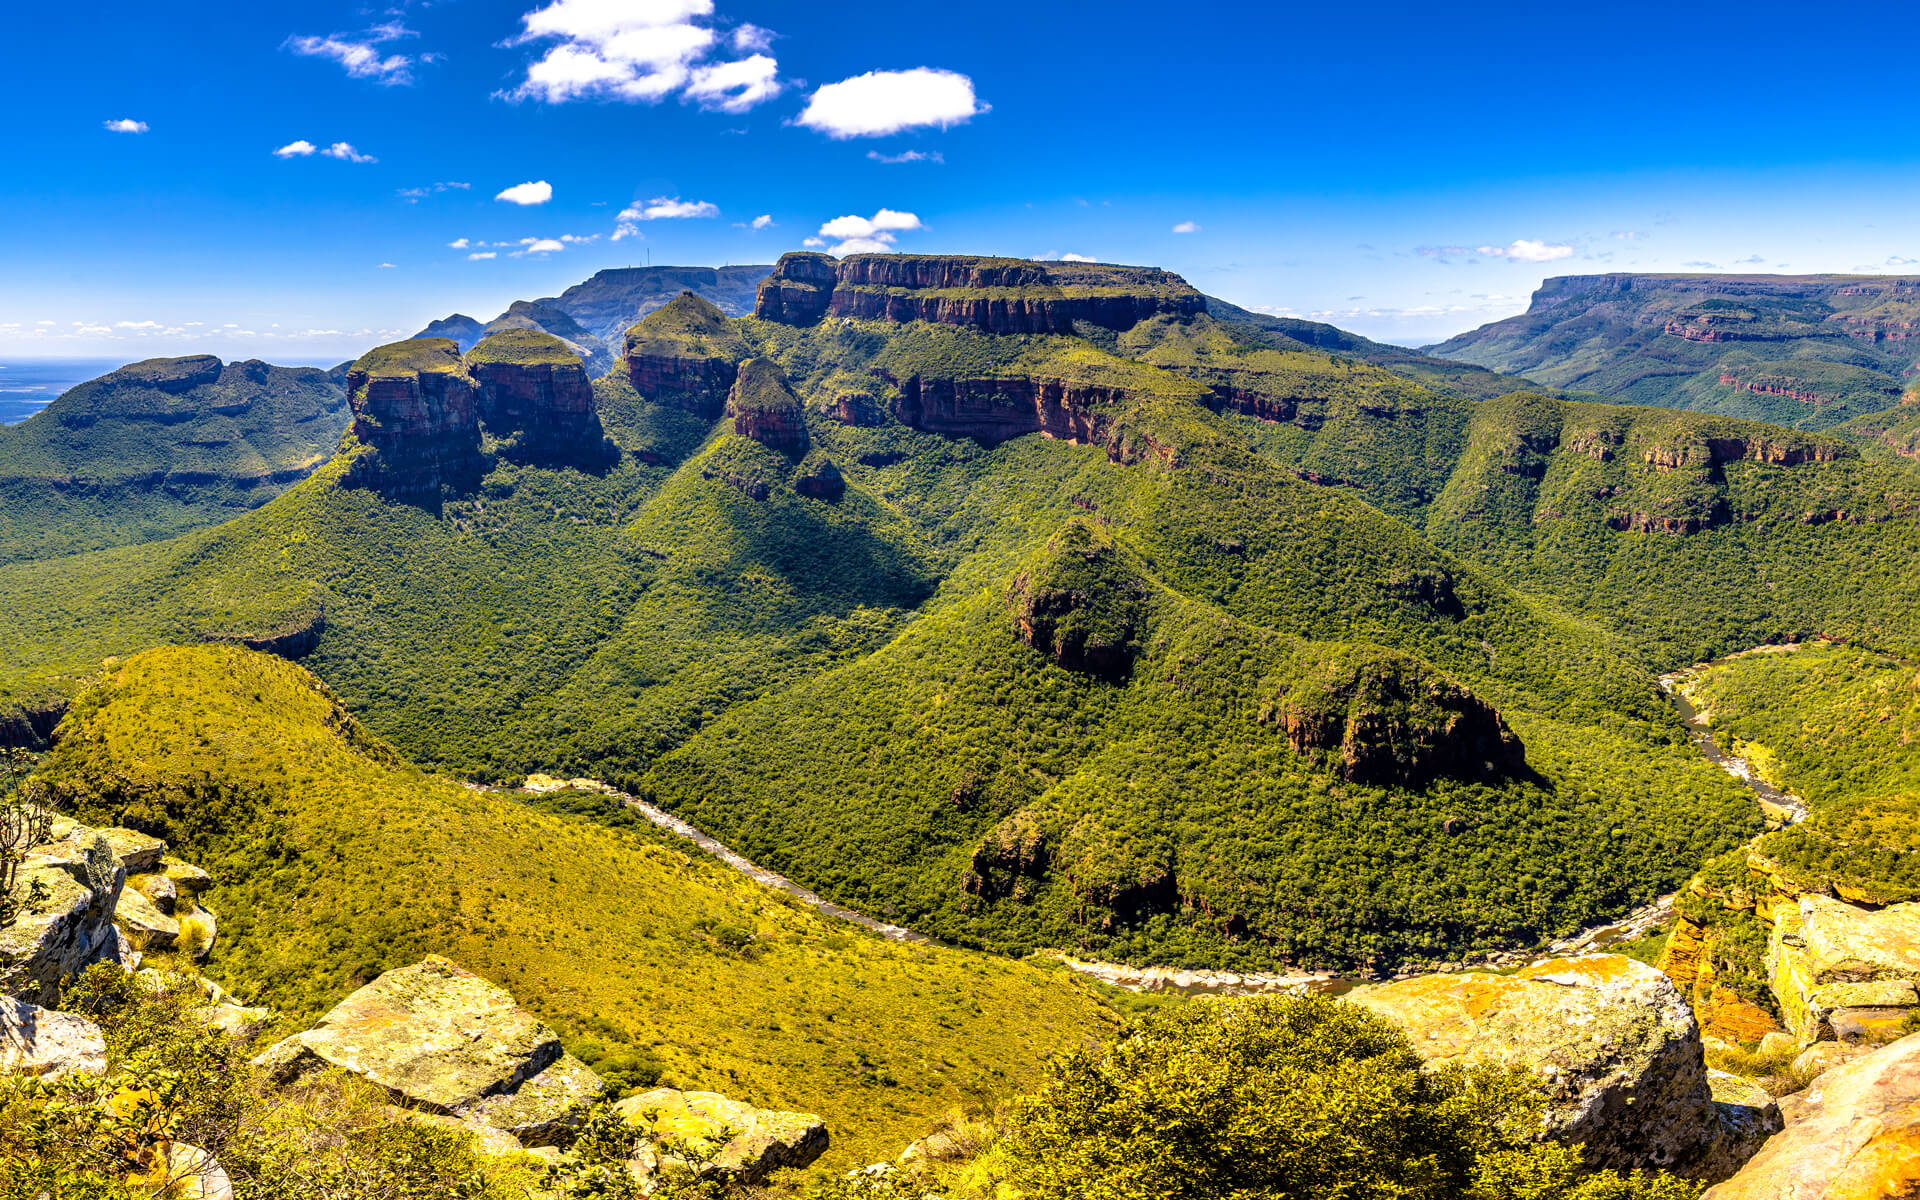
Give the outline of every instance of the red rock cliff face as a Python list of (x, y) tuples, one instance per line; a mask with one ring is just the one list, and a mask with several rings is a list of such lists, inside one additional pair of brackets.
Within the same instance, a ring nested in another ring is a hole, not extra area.
[(1709, 438), (1696, 442), (1650, 446), (1644, 453), (1644, 461), (1656, 470), (1667, 471), (1689, 467), (1716, 467), (1730, 462), (1751, 461), (1773, 465), (1790, 466), (1813, 462), (1832, 462), (1855, 456), (1852, 448), (1840, 442), (1774, 438), (1756, 434), (1752, 436)]
[(726, 358), (682, 357), (630, 352), (624, 361), (632, 384), (641, 396), (654, 403), (680, 408), (709, 420), (716, 419), (722, 414), (735, 379), (737, 364)]
[(1120, 429), (1112, 417), (1130, 398), (1123, 389), (1036, 377), (996, 377), (980, 379), (923, 379), (917, 376), (895, 384), (900, 394), (894, 405), (895, 415), (907, 425), (928, 432), (972, 437), (989, 444), (1036, 432), (1077, 444), (1103, 446), (1112, 461), (1130, 463), (1152, 458), (1168, 466), (1178, 465), (1177, 451), (1135, 431)]
[(733, 417), (736, 433), (753, 439), (771, 448), (790, 453), (803, 453), (808, 444), (803, 406), (791, 390), (778, 365), (766, 358), (752, 358), (741, 364), (726, 408)]
[(348, 375), (349, 398), (354, 414), (353, 428), (356, 438), (374, 451), (356, 467), (352, 480), (393, 496), (433, 494), (444, 486), (463, 487), (482, 471), (477, 414), (477, 391), (470, 378), (459, 372), (427, 371), (371, 377), (358, 368)]
[(755, 317), (803, 326), (826, 316), (902, 323), (915, 321), (971, 327), (998, 334), (1070, 333), (1078, 320), (1121, 331), (1162, 312), (1189, 315), (1205, 312), (1205, 298), (1170, 273), (1143, 268), (1053, 269), (1046, 264), (964, 257), (861, 255), (838, 261), (820, 254), (788, 254), (759, 289)]
[(603, 458), (603, 436), (591, 385), (580, 364), (489, 362), (473, 362), (468, 367), (478, 386), (478, 413), (488, 430), (497, 436), (518, 435), (526, 446), (571, 460)]

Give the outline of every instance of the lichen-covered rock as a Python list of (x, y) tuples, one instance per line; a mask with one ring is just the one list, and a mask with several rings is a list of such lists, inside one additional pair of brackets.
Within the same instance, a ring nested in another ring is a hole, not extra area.
[(144, 952), (156, 952), (171, 949), (177, 941), (180, 931), (179, 922), (161, 911), (156, 905), (138, 890), (124, 887), (114, 910), (114, 920), (127, 935), (136, 948)]
[(1707, 1191), (1701, 1200), (1888, 1200), (1920, 1194), (1920, 1035), (1912, 1035), (1819, 1076), (1792, 1105), (1782, 1104), (1786, 1123), (1736, 1175)]
[(1536, 1076), (1549, 1097), (1547, 1135), (1564, 1142), (1585, 1144), (1589, 1161), (1598, 1167), (1691, 1167), (1709, 1153), (1720, 1136), (1697, 1027), (1687, 1003), (1669, 979), (1655, 969), (1622, 956), (1604, 955), (1542, 961), (1509, 976), (1470, 972), (1429, 976), (1356, 989), (1347, 998), (1404, 1028), (1415, 1050), (1431, 1062), (1471, 1061), (1524, 1068)]
[(72, 1074), (104, 1075), (107, 1069), (106, 1046), (100, 1027), (78, 1015), (42, 1008), (10, 996), (0, 996), (0, 1074), (24, 1074), (53, 1079)]
[(12, 925), (0, 930), (0, 992), (57, 1005), (63, 981), (99, 961), (123, 961), (130, 952), (112, 919), (124, 886), (126, 871), (107, 838), (69, 822), (55, 830), (60, 840), (28, 850), (17, 882), (24, 896), (40, 892), (43, 898), (23, 912)]
[(646, 1131), (654, 1146), (663, 1146), (670, 1158), (673, 1142), (692, 1143), (714, 1151), (708, 1170), (742, 1184), (760, 1183), (776, 1168), (808, 1166), (828, 1148), (829, 1136), (822, 1118), (809, 1114), (759, 1109), (717, 1093), (658, 1088), (619, 1101), (614, 1108), (628, 1122)]
[(1767, 955), (1773, 993), (1789, 1025), (1804, 1045), (1821, 1040), (1888, 1040), (1920, 1000), (1914, 981), (1920, 980), (1920, 903), (1902, 903), (1871, 911), (1819, 894), (1801, 895), (1796, 906), (1776, 906)]
[(342, 1001), (313, 1028), (278, 1043), (255, 1061), (278, 1081), (330, 1066), (352, 1071), (384, 1087), (403, 1104), (504, 1129), (528, 1143), (563, 1140), (605, 1086), (591, 1071), (564, 1053), (555, 1032), (520, 1007), (505, 990), (441, 957), (431, 956), (419, 964), (386, 972)]

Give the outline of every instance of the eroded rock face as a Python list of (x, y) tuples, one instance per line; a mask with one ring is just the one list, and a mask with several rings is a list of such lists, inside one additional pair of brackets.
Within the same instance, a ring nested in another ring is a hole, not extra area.
[[(670, 1140), (713, 1146), (724, 1131), (732, 1134), (717, 1146), (709, 1171), (744, 1185), (762, 1183), (773, 1169), (808, 1166), (829, 1148), (829, 1134), (822, 1118), (809, 1114), (759, 1109), (717, 1093), (659, 1088), (618, 1101), (614, 1109), (631, 1124), (647, 1131), (655, 1145)], [(646, 1170), (657, 1169), (658, 1157), (647, 1153), (637, 1165)]]
[(373, 452), (355, 465), (351, 481), (373, 487), (389, 496), (437, 494), (443, 487), (469, 488), (483, 469), (477, 412), (478, 390), (464, 368), (456, 342), (443, 338), (422, 338), (381, 347), (357, 360), (348, 373), (349, 400), (354, 414), (353, 429), (356, 438)]
[(1896, 1037), (1907, 1014), (1920, 1004), (1920, 903), (1894, 904), (1878, 910), (1868, 910), (1817, 893), (1800, 896), (1797, 905), (1775, 905), (1768, 957), (1772, 990), (1789, 1025), (1804, 1045), (1827, 1039), (1848, 1042), (1884, 1042)]
[(973, 327), (997, 334), (1072, 333), (1078, 321), (1121, 331), (1158, 314), (1194, 315), (1206, 311), (1204, 297), (1178, 277), (1160, 269), (1049, 263), (964, 256), (854, 255), (838, 261), (817, 252), (786, 254), (759, 288), (754, 316), (795, 325), (808, 325), (826, 316), (900, 323), (920, 321)]
[(1706, 1192), (1702, 1200), (1888, 1200), (1920, 1194), (1920, 1035), (1911, 1036), (1820, 1075), (1804, 1093), (1781, 1105), (1787, 1123), (1736, 1175)]
[(1415, 1050), (1430, 1062), (1474, 1061), (1523, 1068), (1537, 1077), (1550, 1098), (1547, 1135), (1564, 1142), (1586, 1144), (1589, 1162), (1598, 1167), (1690, 1167), (1711, 1152), (1721, 1132), (1707, 1077), (1698, 1029), (1684, 998), (1661, 972), (1625, 957), (1604, 955), (1543, 961), (1508, 977), (1474, 972), (1428, 976), (1357, 989), (1346, 997), (1405, 1029)]
[(734, 417), (735, 432), (782, 452), (803, 453), (809, 443), (802, 404), (792, 391), (782, 369), (771, 359), (756, 357), (741, 363), (728, 397), (727, 411)]
[(126, 878), (126, 869), (107, 839), (68, 822), (56, 827), (56, 841), (29, 850), (21, 869), (18, 885), (29, 895), (37, 885), (45, 889), (43, 901), (23, 912), (13, 925), (0, 930), (0, 991), (50, 1005), (58, 1003), (63, 981), (97, 962), (130, 960), (134, 953), (113, 922)]
[(256, 1061), (277, 1082), (330, 1066), (349, 1070), (383, 1086), (402, 1104), (512, 1133), (528, 1146), (565, 1142), (587, 1107), (605, 1088), (601, 1080), (563, 1050), (555, 1032), (520, 1007), (505, 990), (441, 957), (433, 956), (414, 966), (388, 971), (341, 1002), (313, 1028), (276, 1044)]
[(587, 370), (564, 341), (537, 330), (512, 330), (485, 338), (463, 360), (478, 389), (477, 413), (485, 430), (497, 438), (513, 438), (515, 454), (538, 461), (596, 465), (608, 460), (607, 448)]
[(1112, 462), (1132, 463), (1150, 459), (1169, 466), (1178, 465), (1177, 453), (1134, 430), (1121, 431), (1115, 418), (1133, 398), (1124, 388), (1041, 377), (1011, 376), (976, 379), (926, 378), (915, 376), (902, 381), (889, 380), (899, 391), (893, 406), (894, 415), (908, 426), (926, 432), (971, 437), (989, 445), (1034, 432), (1072, 443), (1105, 447)]
[(685, 292), (635, 325), (626, 334), (623, 359), (632, 387), (649, 402), (685, 410), (712, 421), (724, 411), (740, 362), (749, 356), (746, 347), (718, 308), (690, 292)]
[(26, 1074), (53, 1080), (71, 1074), (102, 1076), (107, 1072), (106, 1046), (102, 1032), (94, 1023), (74, 1014), (44, 1009), (10, 996), (0, 995), (0, 1074)]

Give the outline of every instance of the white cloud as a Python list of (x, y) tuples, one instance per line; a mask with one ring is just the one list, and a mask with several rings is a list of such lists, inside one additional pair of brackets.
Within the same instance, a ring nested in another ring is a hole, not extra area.
[(115, 323), (115, 328), (134, 330), (156, 330), (162, 328), (160, 323), (149, 320), (136, 322), (130, 321), (120, 321)]
[(1504, 258), (1512, 261), (1537, 263), (1548, 262), (1571, 257), (1575, 251), (1571, 245), (1553, 244), (1538, 240), (1518, 239), (1507, 247), (1479, 246), (1476, 252), (1484, 256)]
[(1060, 261), (1065, 262), (1090, 263), (1099, 261), (1096, 257), (1071, 253), (1063, 253), (1060, 257)]
[(875, 150), (868, 152), (866, 158), (880, 163), (892, 165), (921, 162), (944, 163), (944, 158), (941, 153), (912, 150), (890, 155)]
[(598, 240), (600, 234), (586, 235), (565, 234), (560, 237), (560, 241), (567, 244), (584, 244)]
[(396, 194), (410, 203), (415, 203), (431, 195), (442, 193), (452, 190), (469, 190), (471, 185), (465, 182), (445, 181), (424, 186), (399, 189)]
[(549, 253), (562, 251), (566, 248), (564, 243), (556, 239), (548, 238), (529, 238), (521, 240), (525, 250), (519, 253)]
[(637, 203), (626, 208), (617, 216), (620, 221), (696, 218), (713, 218), (720, 214), (719, 208), (710, 202), (700, 201), (683, 201), (676, 197), (655, 197), (644, 206)]
[(104, 128), (109, 131), (121, 133), (142, 134), (149, 131), (149, 126), (146, 122), (125, 118), (114, 120), (104, 121)]
[(495, 200), (523, 206), (531, 206), (545, 203), (551, 200), (553, 193), (551, 185), (545, 181), (528, 181), (505, 189), (496, 195)]
[(730, 61), (707, 61), (719, 42), (719, 35), (700, 20), (713, 16), (713, 0), (557, 0), (522, 17), (523, 31), (511, 44), (558, 40), (542, 57), (528, 66), (523, 82), (500, 95), (507, 99), (560, 103), (577, 99), (615, 99), (654, 103), (677, 92), (706, 108), (740, 113), (774, 97), (782, 90), (776, 61), (765, 53), (773, 34), (755, 25), (741, 25), (729, 37), (733, 49), (749, 57)]
[(827, 244), (825, 240), (816, 236), (810, 236), (803, 239), (802, 244), (806, 248), (819, 248), (823, 247)]
[(467, 256), (469, 261), (489, 260), (497, 257), (497, 252), (493, 251), (472, 252)]
[(418, 35), (396, 22), (389, 22), (358, 35), (336, 34), (324, 36), (290, 36), (282, 46), (298, 55), (330, 59), (339, 63), (351, 77), (372, 79), (384, 85), (405, 85), (413, 82), (411, 70), (414, 60), (407, 55), (385, 54), (377, 48), (382, 44)]
[(1886, 261), (1884, 265), (1889, 266), (1906, 266), (1915, 264), (1919, 260), (1899, 255), (1891, 255)]
[[(762, 214), (754, 218), (750, 224), (752, 229), (757, 231), (771, 227), (775, 224), (770, 214)], [(1899, 260), (1904, 262), (1909, 260)]]
[(396, 269), (396, 265), (390, 262), (383, 262), (378, 264), (378, 269)]
[(744, 112), (779, 94), (783, 87), (777, 79), (778, 68), (776, 60), (764, 54), (754, 54), (747, 59), (699, 67), (694, 70), (684, 93), (707, 110), (735, 113)]
[(468, 249), (471, 243), (469, 239), (464, 236), (449, 243), (448, 244), (449, 248), (460, 250)]
[(350, 143), (344, 141), (335, 143), (320, 152), (323, 156), (355, 163), (370, 163), (378, 161), (375, 157), (358, 152)]
[(807, 239), (804, 245), (825, 245), (828, 240), (837, 241), (829, 252), (836, 255), (890, 252), (894, 246), (897, 233), (925, 229), (924, 225), (916, 214), (882, 208), (871, 217), (848, 215), (835, 218), (823, 224), (818, 231), (818, 237)]
[(1171, 232), (1175, 234), (1192, 234), (1201, 231), (1201, 226), (1193, 221), (1189, 220), (1180, 222), (1172, 226)]
[(272, 152), (276, 157), (287, 158), (298, 156), (302, 157), (314, 154), (318, 148), (311, 142), (301, 139), (284, 145)]
[(904, 71), (874, 71), (816, 89), (796, 123), (838, 139), (889, 134), (910, 128), (936, 126), (944, 129), (988, 111), (989, 107), (976, 99), (971, 78), (955, 72), (922, 67)]

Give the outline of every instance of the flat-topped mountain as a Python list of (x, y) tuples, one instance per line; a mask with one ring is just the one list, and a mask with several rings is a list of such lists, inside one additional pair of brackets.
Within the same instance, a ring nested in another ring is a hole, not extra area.
[(319, 466), (336, 449), (348, 415), (343, 388), (323, 370), (274, 366), (258, 360), (224, 363), (212, 354), (140, 361), (70, 389), (22, 424), (0, 428), (0, 563), (165, 537), (222, 520), (263, 503)]
[(1637, 403), (1711, 411), (1815, 430), (1895, 405), (1920, 359), (1920, 277), (1872, 276), (1677, 275), (1620, 273), (1548, 278), (1536, 292), (1528, 311), (1428, 348), (1430, 353), (1568, 388), (1596, 392)]

